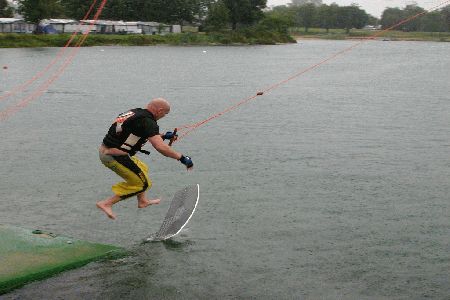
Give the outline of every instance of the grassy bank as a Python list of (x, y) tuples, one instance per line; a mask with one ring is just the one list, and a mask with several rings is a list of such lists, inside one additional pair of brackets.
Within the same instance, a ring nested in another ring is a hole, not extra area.
[[(247, 45), (261, 44), (295, 43), (295, 39), (288, 35), (270, 31), (247, 31), (233, 32), (198, 33), (189, 33), (171, 34), (163, 36), (159, 35), (116, 35), (90, 34), (82, 46), (108, 46), (112, 45), (131, 46), (144, 46), (161, 44), (174, 45), (234, 45), (249, 44)], [(40, 47), (64, 47), (70, 37), (70, 34), (38, 35), (30, 34), (0, 34), (0, 48)], [(79, 34), (70, 45), (76, 45), (77, 41), (83, 37)]]
[[(352, 29), (348, 35), (344, 29), (330, 29), (328, 34), (325, 29), (315, 28), (310, 28), (308, 32), (304, 32), (304, 28), (292, 28), (289, 33), (297, 39), (306, 38), (331, 39), (343, 40), (346, 39), (354, 39), (371, 37), (379, 33), (379, 31), (364, 30), (360, 30)], [(404, 41), (427, 41), (450, 42), (450, 32), (413, 32), (393, 31), (389, 31), (376, 38), (381, 40)]]
[[(292, 43), (297, 39), (315, 38), (320, 39), (333, 39), (337, 40), (367, 38), (373, 36), (378, 33), (377, 31), (361, 30), (353, 30), (348, 34), (343, 29), (332, 29), (327, 33), (325, 29), (311, 28), (308, 32), (304, 32), (304, 28), (298, 29), (290, 29), (290, 35), (282, 34), (278, 32), (266, 31), (250, 31), (252, 30), (234, 32), (190, 33), (171, 34), (163, 36), (159, 35), (116, 35), (90, 34), (82, 46), (109, 46), (113, 45), (128, 46), (146, 46), (163, 44), (170, 45), (242, 45)], [(70, 34), (42, 35), (24, 34), (0, 34), (0, 48), (43, 47), (64, 47), (70, 37)], [(450, 33), (446, 32), (437, 33), (427, 32), (415, 32), (387, 31), (376, 39), (398, 41), (396, 40), (411, 41), (433, 41), (450, 42)], [(70, 45), (75, 46), (77, 41), (83, 37), (79, 34)]]

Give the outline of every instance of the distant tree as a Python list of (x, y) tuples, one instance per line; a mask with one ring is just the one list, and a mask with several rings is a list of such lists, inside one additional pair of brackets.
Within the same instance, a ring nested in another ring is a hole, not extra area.
[(103, 19), (118, 20), (123, 20), (125, 21), (132, 20), (134, 16), (133, 15), (133, 6), (130, 6), (130, 3), (125, 0), (108, 0), (102, 12), (101, 16)]
[(166, 23), (177, 23), (182, 24), (185, 22), (193, 22), (196, 18), (194, 12), (198, 11), (198, 0), (155, 0), (149, 1), (147, 0), (145, 4), (145, 15), (144, 19), (150, 21), (154, 21)]
[[(302, 5), (278, 6), (273, 8), (270, 15), (279, 15), (291, 20), (291, 22), (294, 26), (305, 27), (306, 32), (313, 26), (317, 26), (321, 28), (325, 28), (327, 32), (332, 28), (345, 28), (349, 32), (353, 28), (361, 28), (368, 24), (369, 20), (369, 15), (356, 4), (349, 6), (339, 6), (335, 3), (328, 5), (324, 4), (317, 6), (313, 3), (315, 1), (306, 1), (309, 3)], [(372, 17), (371, 22), (378, 23), (376, 18)], [(295, 3), (301, 3), (299, 1)]]
[(346, 32), (349, 33), (352, 28), (358, 28), (358, 29), (363, 27), (367, 24), (368, 20), (368, 16), (366, 12), (362, 10), (356, 5), (347, 6), (339, 7), (338, 14), (338, 27), (346, 29)]
[[(78, 20), (80, 20), (84, 18), (90, 7), (93, 2), (92, 0), (61, 0), (61, 5), (63, 6), (65, 14), (68, 18), (72, 18)], [(91, 15), (91, 16), (95, 15), (96, 10), (94, 10)], [(89, 20), (90, 16), (88, 16)]]
[(330, 28), (337, 28), (338, 5), (334, 3), (330, 5), (328, 5), (324, 4), (317, 8), (316, 18), (318, 27), (326, 29), (328, 34)]
[(450, 5), (447, 6), (441, 9), (441, 12), (443, 19), (445, 31), (449, 32), (450, 30)]
[(285, 5), (280, 5), (278, 6), (272, 6), (270, 10), (266, 12), (267, 14), (286, 15), (287, 15), (288, 12), (292, 10), (291, 8)]
[(297, 6), (294, 8), (296, 12), (295, 19), (295, 23), (299, 26), (301, 26), (305, 28), (305, 32), (308, 32), (309, 28), (310, 28), (314, 25), (316, 14), (316, 6), (311, 3), (303, 5)]
[(195, 14), (197, 13), (198, 9), (198, 0), (171, 0), (167, 1), (174, 4), (171, 6), (172, 10), (172, 14), (173, 20), (180, 24), (183, 24), (184, 22), (191, 23), (196, 19)]
[(238, 24), (246, 25), (250, 25), (255, 23), (264, 17), (262, 10), (266, 7), (266, 0), (222, 0), (229, 11), (229, 14), (232, 27), (233, 30), (237, 30)]
[(283, 17), (279, 16), (271, 16), (269, 15), (262, 19), (258, 25), (260, 29), (261, 28), (268, 31), (276, 31), (282, 34), (288, 34), (288, 30), (291, 25), (290, 21), (287, 19)]
[[(206, 18), (208, 4), (216, 1), (213, 0), (108, 0), (102, 13), (101, 18), (105, 19), (131, 21), (153, 21), (167, 23), (177, 23), (182, 24), (185, 22), (198, 22)], [(67, 15), (80, 20), (88, 10), (93, 0), (61, 0), (65, 8)]]
[(194, 9), (193, 14), (196, 22), (200, 23), (204, 23), (205, 22), (209, 12), (210, 8), (217, 1), (213, 0), (195, 0), (193, 5)]
[[(19, 6), (19, 13), (21, 13), (26, 21), (32, 23), (38, 24), (41, 20), (49, 18), (57, 18), (63, 16), (63, 8), (59, 0), (18, 0)], [(35, 33), (39, 33), (38, 31)]]
[(323, 0), (291, 0), (290, 6), (300, 6), (308, 4), (312, 4), (316, 6), (319, 6), (323, 4), (322, 1)]
[[(389, 28), (397, 24), (406, 19), (417, 15), (425, 12), (425, 10), (415, 4), (411, 4), (406, 6), (403, 10), (399, 8), (389, 8), (385, 9), (382, 15), (380, 23), (384, 29)], [(423, 27), (422, 25), (423, 17), (419, 17), (421, 18), (416, 18), (409, 21), (401, 25), (399, 29), (405, 31), (420, 31)], [(429, 17), (428, 21), (431, 22), (431, 17)], [(430, 27), (432, 25), (429, 23)]]
[(380, 20), (374, 16), (369, 14), (368, 17), (368, 19), (367, 24), (369, 25), (376, 26), (380, 24)]
[(0, 0), (0, 17), (7, 18), (13, 17), (14, 11), (13, 13), (13, 8), (9, 6), (7, 0)]
[(442, 32), (446, 31), (446, 26), (444, 16), (442, 12), (440, 11), (434, 11), (429, 13), (428, 13), (422, 17), (420, 31), (429, 32)]
[(226, 28), (229, 23), (230, 19), (229, 11), (224, 2), (223, 1), (219, 1), (211, 4), (209, 9), (207, 18), (206, 19), (205, 26), (207, 30), (211, 30), (213, 31), (222, 29)]
[[(407, 5), (403, 11), (403, 19), (405, 19), (416, 15), (424, 12), (426, 11), (422, 8), (416, 5)], [(422, 18), (418, 18), (411, 20), (403, 24), (402, 25), (402, 30), (407, 31), (418, 31), (422, 28), (421, 27)]]
[(382, 26), (383, 30), (391, 27), (403, 20), (403, 11), (399, 8), (387, 8), (383, 11), (382, 16), (380, 22)]
[(272, 17), (289, 19), (289, 22), (292, 22), (294, 18), (295, 12), (295, 10), (291, 7), (290, 7), (283, 5), (279, 5), (281, 6), (276, 6), (271, 9), (270, 11), (266, 12), (266, 15)]

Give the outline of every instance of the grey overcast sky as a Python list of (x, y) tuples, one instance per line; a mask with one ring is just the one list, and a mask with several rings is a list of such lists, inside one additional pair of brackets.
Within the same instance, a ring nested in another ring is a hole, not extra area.
[[(322, 2), (326, 4), (330, 4), (334, 2), (341, 6), (350, 5), (353, 3), (357, 3), (363, 9), (368, 13), (376, 17), (380, 17), (382, 13), (386, 7), (395, 7), (404, 8), (407, 4), (416, 3), (421, 7), (428, 9), (445, 2), (445, 0), (418, 0), (414, 1), (408, 0), (329, 0), (323, 0)], [(280, 5), (285, 5), (293, 1), (287, 0), (267, 0), (267, 6)]]

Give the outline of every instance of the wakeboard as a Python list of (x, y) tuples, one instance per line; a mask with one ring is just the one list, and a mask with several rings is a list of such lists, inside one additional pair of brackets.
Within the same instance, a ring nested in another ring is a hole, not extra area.
[(144, 240), (143, 243), (167, 240), (177, 235), (186, 225), (194, 213), (199, 200), (199, 184), (195, 184), (186, 187), (176, 192), (173, 198), (159, 231)]

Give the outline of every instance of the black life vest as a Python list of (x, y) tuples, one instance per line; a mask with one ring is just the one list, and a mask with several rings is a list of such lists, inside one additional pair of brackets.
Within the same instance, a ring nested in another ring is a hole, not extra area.
[(156, 122), (154, 116), (147, 109), (137, 108), (124, 113), (120, 114), (110, 128), (103, 140), (104, 145), (110, 148), (116, 148), (124, 151), (128, 153), (132, 156), (138, 151), (148, 154), (151, 153), (140, 148), (146, 143), (149, 136), (137, 136), (136, 124), (138, 119), (149, 118)]

